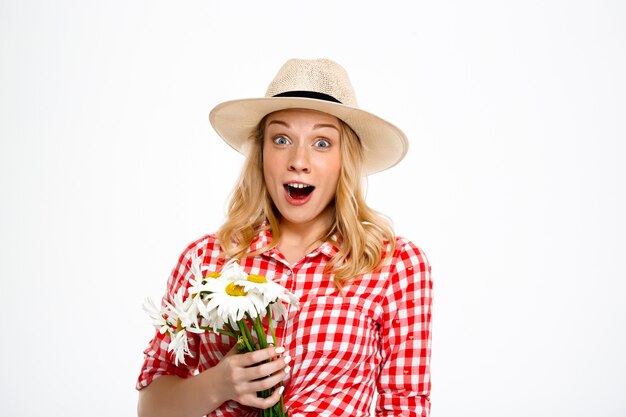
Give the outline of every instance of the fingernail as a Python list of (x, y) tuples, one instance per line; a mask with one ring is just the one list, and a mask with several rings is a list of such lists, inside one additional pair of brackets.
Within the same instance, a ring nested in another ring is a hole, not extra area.
[(286, 356), (285, 358), (284, 356), (284, 363), (287, 364), (291, 361), (291, 357), (290, 356)]
[(282, 347), (275, 348), (275, 352), (278, 354), (281, 354), (285, 352), (285, 348), (281, 346)]
[(284, 391), (284, 386), (280, 386), (278, 390), (279, 392), (280, 395), (281, 393), (281, 396)]
[(286, 366), (284, 369), (285, 373), (288, 374), (290, 372), (291, 368), (290, 366)]

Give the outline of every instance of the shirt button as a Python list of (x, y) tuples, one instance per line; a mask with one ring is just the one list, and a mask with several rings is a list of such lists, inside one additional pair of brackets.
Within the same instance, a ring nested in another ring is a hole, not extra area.
[(397, 320), (394, 320), (395, 324), (400, 324), (400, 320), (399, 319), (395, 319)]
[(409, 335), (408, 338), (409, 340), (413, 340), (414, 338), (414, 336), (413, 335)]
[(404, 370), (404, 373), (405, 375), (409, 373), (409, 371), (408, 370)]

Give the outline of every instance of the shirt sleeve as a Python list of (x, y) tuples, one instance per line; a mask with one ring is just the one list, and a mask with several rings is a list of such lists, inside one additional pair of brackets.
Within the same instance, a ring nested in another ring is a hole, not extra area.
[(383, 311), (381, 325), (381, 368), (377, 381), (378, 399), (376, 409), (376, 417), (409, 416), (428, 417), (430, 408), (430, 373), (432, 285), (430, 274), (431, 269), (425, 254), (411, 242), (398, 239), (390, 279), (383, 303)]
[[(138, 390), (147, 386), (157, 377), (163, 375), (175, 375), (182, 378), (187, 378), (194, 375), (198, 365), (198, 353), (199, 339), (196, 334), (188, 333), (188, 344), (191, 355), (185, 357), (185, 364), (180, 363), (175, 366), (173, 353), (167, 350), (171, 339), (168, 333), (161, 334), (156, 330), (155, 335), (144, 352), (144, 362), (136, 386)], [(186, 248), (179, 258), (178, 263), (172, 271), (167, 283), (167, 289), (162, 301), (162, 306), (167, 299), (172, 304), (175, 293), (183, 286), (188, 287), (190, 278), (192, 274), (190, 269), (192, 253), (197, 250), (197, 241)]]

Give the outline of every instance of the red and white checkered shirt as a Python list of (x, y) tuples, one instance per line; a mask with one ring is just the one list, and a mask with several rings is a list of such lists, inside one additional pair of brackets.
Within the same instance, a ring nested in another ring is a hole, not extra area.
[[(290, 409), (290, 416), (368, 416), (375, 389), (379, 393), (376, 408), (376, 416), (429, 416), (431, 329), (431, 290), (430, 266), (424, 253), (410, 241), (397, 237), (395, 252), (382, 270), (357, 277), (344, 287), (342, 296), (334, 286), (332, 276), (322, 272), (338, 248), (326, 242), (291, 266), (276, 248), (239, 262), (247, 274), (259, 274), (281, 284), (300, 298), (300, 309), (290, 309), (287, 321), (277, 324), (277, 337), (292, 359), (290, 376), (285, 382), (285, 405)], [(235, 343), (230, 337), (207, 332), (202, 335), (190, 335), (189, 346), (194, 358), (186, 358), (187, 365), (175, 366), (172, 356), (166, 352), (170, 336), (157, 333), (145, 351), (145, 360), (137, 384), (137, 390), (145, 387), (161, 374), (175, 375), (185, 378), (214, 366)], [(224, 261), (219, 259), (220, 247), (215, 235), (208, 235), (188, 245), (168, 280), (166, 298), (170, 301), (181, 286), (189, 287), (191, 258), (193, 253), (203, 257), (203, 266), (212, 271), (220, 271)], [(209, 416), (257, 416), (256, 411), (230, 400), (219, 407)], [(261, 232), (249, 250), (256, 250), (267, 245), (271, 238), (270, 232)]]

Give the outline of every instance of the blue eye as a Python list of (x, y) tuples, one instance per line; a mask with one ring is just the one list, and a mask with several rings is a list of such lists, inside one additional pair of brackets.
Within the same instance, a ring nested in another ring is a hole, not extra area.
[(273, 137), (273, 142), (278, 145), (285, 145), (289, 144), (289, 141), (286, 137), (282, 136), (278, 136), (274, 138)]
[(321, 148), (327, 148), (331, 146), (331, 142), (326, 139), (319, 139), (315, 142), (315, 146)]

